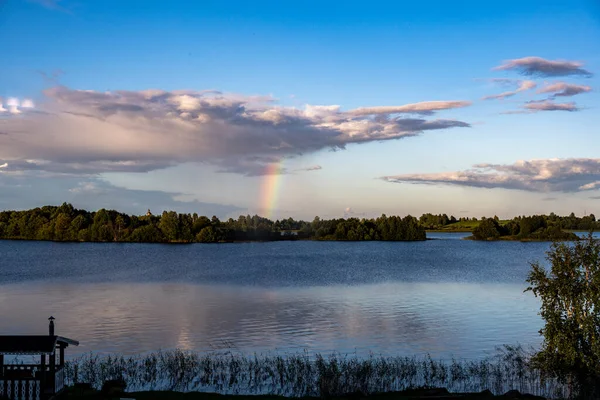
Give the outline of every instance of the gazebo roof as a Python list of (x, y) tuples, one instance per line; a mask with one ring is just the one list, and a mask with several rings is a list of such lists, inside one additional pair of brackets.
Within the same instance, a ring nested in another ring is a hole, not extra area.
[(53, 336), (47, 335), (6, 335), (4, 336), (0, 335), (0, 355), (10, 354), (13, 355), (39, 355), (44, 354), (49, 355), (54, 353), (57, 344), (67, 347), (69, 345), (79, 346), (78, 341), (63, 337), (54, 335)]

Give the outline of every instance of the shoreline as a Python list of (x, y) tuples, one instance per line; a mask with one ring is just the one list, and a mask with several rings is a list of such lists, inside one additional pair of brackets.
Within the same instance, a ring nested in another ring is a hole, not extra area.
[[(381, 242), (396, 243), (421, 242), (440, 240), (446, 240), (442, 238), (432, 238), (426, 237), (425, 239), (413, 240), (348, 240), (326, 239), (317, 239), (303, 238), (275, 240), (248, 240), (230, 241), (214, 242), (210, 243), (177, 241), (167, 242), (147, 242), (125, 241), (91, 241), (55, 240), (33, 239), (11, 238), (0, 238), (0, 242), (42, 242), (72, 244), (85, 244), (89, 243), (102, 244), (150, 244), (171, 245), (175, 246), (182, 245), (206, 244), (211, 245), (256, 243), (289, 242), (330, 242), (353, 243)], [(553, 239), (520, 238), (505, 237), (501, 237), (494, 239), (482, 240), (474, 239), (473, 236), (466, 236), (459, 239), (464, 240), (480, 242), (557, 242), (574, 241), (571, 239), (563, 239), (559, 240)], [(434, 230), (426, 232), (447, 234), (458, 233), (471, 233), (471, 231), (445, 231)], [(590, 232), (588, 231), (568, 231), (571, 232)], [(580, 236), (579, 240), (584, 238)]]
[[(526, 393), (521, 393), (514, 389), (500, 395), (495, 395), (488, 389), (478, 392), (451, 392), (444, 388), (416, 388), (399, 391), (379, 392), (366, 394), (359, 391), (338, 395), (330, 395), (326, 397), (333, 400), (359, 400), (363, 399), (400, 400), (415, 400), (419, 399), (444, 400), (465, 399), (469, 400), (490, 399), (504, 399), (519, 400), (523, 399), (536, 400), (545, 400), (547, 398)], [(112, 392), (123, 398), (139, 400), (177, 400), (181, 399), (190, 400), (283, 400), (288, 399), (321, 400), (324, 396), (308, 396), (296, 397), (273, 394), (223, 394), (215, 392), (202, 392), (198, 391), (184, 392), (166, 390), (162, 391)], [(91, 389), (68, 386), (65, 395), (65, 399), (98, 399), (102, 392)]]

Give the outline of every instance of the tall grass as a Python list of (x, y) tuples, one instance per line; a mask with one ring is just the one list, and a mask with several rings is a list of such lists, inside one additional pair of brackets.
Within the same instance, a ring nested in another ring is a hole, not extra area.
[(367, 357), (347, 356), (336, 354), (326, 356), (303, 353), (280, 355), (252, 355), (212, 352), (203, 354), (179, 350), (161, 351), (144, 355), (102, 357), (92, 354), (82, 356), (67, 363), (66, 374), (68, 383), (88, 382), (98, 389), (106, 379), (124, 379), (129, 391), (144, 390), (212, 391), (226, 394), (273, 394), (296, 397), (303, 396), (329, 396), (360, 391), (366, 394), (378, 392), (396, 391), (421, 387), (444, 387), (453, 392), (477, 392), (487, 389), (498, 395), (512, 389), (550, 398), (567, 398), (566, 387), (551, 379), (545, 379), (541, 373), (530, 366), (529, 361), (532, 352), (527, 352), (520, 346), (505, 346), (497, 349), (497, 355), (478, 361), (459, 360), (443, 361), (435, 360), (430, 357), (391, 357), (371, 355)]

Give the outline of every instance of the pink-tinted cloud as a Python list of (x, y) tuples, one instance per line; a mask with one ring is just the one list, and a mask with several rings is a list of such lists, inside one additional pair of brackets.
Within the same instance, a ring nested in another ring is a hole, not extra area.
[(355, 116), (361, 116), (404, 113), (425, 114), (429, 114), (435, 111), (466, 107), (472, 104), (471, 102), (465, 101), (427, 101), (399, 106), (391, 106), (365, 107), (359, 108), (348, 111), (347, 114)]
[(511, 97), (521, 92), (533, 89), (538, 85), (536, 83), (530, 80), (526, 80), (524, 81), (516, 81), (518, 88), (512, 91), (507, 91), (499, 94), (486, 96), (482, 98), (482, 100), (501, 99), (508, 98), (506, 97)]
[(581, 190), (589, 190), (600, 189), (600, 180), (597, 181), (588, 183), (583, 185), (578, 188)]
[(525, 161), (518, 161), (513, 164), (475, 164), (472, 169), (462, 171), (424, 174), (409, 174), (386, 176), (381, 179), (389, 182), (400, 183), (443, 184), (484, 188), (496, 188), (513, 189), (537, 192), (574, 192), (590, 190), (600, 188), (600, 159), (578, 158), (570, 159), (541, 159)]
[(584, 85), (571, 84), (563, 82), (557, 82), (550, 84), (546, 85), (542, 88), (537, 91), (538, 94), (547, 93), (552, 93), (552, 98), (561, 97), (567, 97), (572, 96), (583, 93), (590, 92), (592, 87)]
[(544, 100), (540, 101), (532, 101), (527, 103), (522, 107), (533, 112), (544, 111), (567, 111), (571, 112), (580, 110), (577, 106), (575, 102), (563, 103), (556, 103), (552, 101), (548, 100)]
[(496, 67), (492, 70), (515, 70), (524, 75), (548, 77), (577, 75), (581, 76), (590, 77), (594, 74), (582, 68), (584, 64), (576, 61), (556, 60), (549, 60), (539, 57), (530, 56), (530, 57), (508, 60)]

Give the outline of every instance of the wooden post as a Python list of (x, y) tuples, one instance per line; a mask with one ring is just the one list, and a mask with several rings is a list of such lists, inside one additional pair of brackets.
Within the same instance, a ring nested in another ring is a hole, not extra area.
[(60, 357), (60, 367), (63, 368), (64, 368), (65, 363), (64, 362), (64, 349), (66, 348), (61, 343), (59, 351)]
[(49, 386), (51, 390), (51, 393), (54, 394), (56, 389), (55, 385), (56, 381), (56, 353), (54, 348), (54, 352), (49, 356), (50, 360), (49, 366), (50, 368), (50, 373), (49, 375), (50, 379)]
[(40, 376), (40, 390), (41, 398), (45, 398), (45, 393), (46, 373), (46, 358), (45, 354), (41, 354), (41, 360), (40, 369), (41, 367)]

